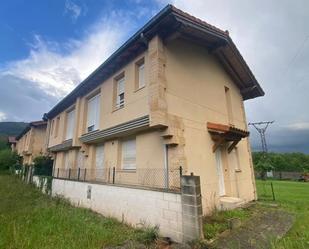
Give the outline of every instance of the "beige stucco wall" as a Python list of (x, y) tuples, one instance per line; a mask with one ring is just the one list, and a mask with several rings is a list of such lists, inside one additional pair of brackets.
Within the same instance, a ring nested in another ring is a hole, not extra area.
[[(168, 164), (170, 168), (184, 167), (185, 173), (191, 172), (201, 177), (203, 205), (204, 214), (208, 213), (213, 207), (219, 205), (218, 182), (215, 153), (212, 152), (213, 143), (206, 127), (207, 122), (212, 122), (224, 124), (232, 124), (241, 129), (247, 129), (242, 97), (237, 87), (213, 55), (209, 54), (205, 48), (179, 39), (170, 41), (164, 44), (156, 36), (149, 44), (149, 51), (139, 56), (104, 82), (93, 91), (77, 99), (75, 104), (59, 115), (60, 119), (58, 136), (51, 135), (49, 141), (49, 147), (62, 143), (65, 137), (66, 117), (66, 111), (76, 107), (75, 128), (73, 140), (73, 146), (82, 146), (81, 150), (86, 151), (83, 155), (83, 165), (88, 169), (95, 169), (96, 144), (86, 146), (80, 143), (79, 138), (86, 131), (87, 113), (87, 99), (95, 93), (101, 92), (100, 125), (100, 130), (149, 114), (152, 127), (168, 124), (167, 134), (173, 137), (168, 141), (162, 138), (162, 131), (149, 131), (142, 133), (136, 134), (136, 161), (137, 169), (164, 168), (164, 144), (169, 144), (168, 155)], [(223, 163), (226, 195), (240, 198), (246, 201), (253, 200), (255, 196), (255, 185), (249, 143), (248, 139), (243, 139), (237, 146), (239, 157), (239, 170), (235, 170), (235, 164), (231, 154), (226, 153), (226, 148), (223, 148)], [(116, 167), (120, 171), (120, 158), (121, 139), (115, 139), (104, 142), (104, 164), (106, 168)], [(125, 107), (118, 110), (114, 109), (113, 99), (114, 77), (124, 72), (126, 80), (125, 89)], [(146, 87), (135, 91), (135, 62), (145, 57)], [(55, 168), (64, 168), (64, 152), (58, 152), (55, 156)], [(69, 155), (70, 164), (75, 168), (79, 148), (70, 150)], [(232, 119), (228, 117), (225, 87), (228, 87), (231, 101)], [(123, 172), (129, 181), (137, 177), (137, 173), (131, 173)], [(50, 125), (53, 120), (48, 120)]]
[[(231, 79), (224, 70), (218, 61), (203, 48), (197, 45), (180, 40), (174, 40), (166, 45), (166, 71), (167, 85), (166, 96), (168, 109), (168, 113), (179, 117), (184, 127), (185, 150), (186, 166), (187, 172), (192, 172), (196, 175), (201, 176), (202, 193), (204, 213), (214, 206), (214, 204), (218, 204), (218, 182), (215, 153), (212, 152), (213, 143), (206, 127), (207, 122), (211, 122), (225, 124), (229, 124), (229, 121), (225, 99), (225, 86), (230, 89), (233, 117), (233, 124), (238, 128), (247, 129), (242, 98), (238, 89)], [(235, 172), (235, 166), (230, 154), (224, 149), (223, 161), (226, 190), (227, 195), (241, 198), (248, 201), (255, 198), (255, 189), (254, 182), (252, 178), (253, 174), (250, 154), (248, 150), (248, 139), (243, 139), (237, 146), (239, 157), (241, 172)]]
[[(143, 116), (149, 114), (148, 107), (147, 83), (148, 79), (148, 53), (146, 51), (133, 60), (102, 83), (102, 84), (92, 91), (77, 99), (74, 105), (71, 106), (51, 120), (49, 120), (49, 126), (54, 119), (54, 126), (55, 128), (57, 116), (60, 117), (58, 135), (56, 136), (52, 133), (50, 134), (48, 148), (61, 143), (65, 140), (67, 117), (67, 111), (75, 107), (75, 129), (73, 139), (73, 145), (80, 145), (79, 138), (82, 135), (86, 133), (87, 113), (87, 99), (99, 93), (100, 93), (100, 120), (99, 129), (102, 130)], [(115, 77), (123, 73), (125, 76), (125, 104), (123, 108), (115, 109), (114, 100)], [(136, 62), (142, 58), (144, 58), (145, 68), (145, 74), (146, 86), (136, 90), (136, 77), (135, 71)]]
[(44, 155), (46, 152), (46, 147), (45, 145), (47, 136), (46, 133), (46, 126), (40, 126), (38, 127), (33, 127), (18, 140), (16, 145), (17, 153), (21, 156), (23, 157), (23, 164), (30, 164), (32, 163), (34, 158), (40, 155)]

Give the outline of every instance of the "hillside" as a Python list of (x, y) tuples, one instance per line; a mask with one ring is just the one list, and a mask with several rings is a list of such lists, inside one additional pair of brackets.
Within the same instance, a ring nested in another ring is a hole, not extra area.
[(17, 136), (27, 125), (27, 123), (21, 122), (0, 122), (0, 150), (4, 149), (9, 148), (7, 144), (7, 137), (10, 136)]
[(11, 136), (15, 136), (19, 134), (27, 125), (27, 123), (21, 122), (0, 122), (0, 136), (4, 137)]

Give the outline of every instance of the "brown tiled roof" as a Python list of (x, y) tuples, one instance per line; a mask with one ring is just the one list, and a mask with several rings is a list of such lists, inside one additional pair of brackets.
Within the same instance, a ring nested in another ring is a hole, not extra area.
[(14, 136), (9, 136), (8, 138), (8, 142), (9, 144), (13, 144), (17, 142), (16, 139), (16, 137)]
[(70, 106), (75, 102), (77, 97), (83, 96), (98, 86), (114, 73), (139, 54), (147, 49), (147, 43), (154, 35), (159, 35), (164, 39), (173, 33), (178, 31), (182, 35), (193, 40), (199, 40), (201, 44), (209, 49), (219, 60), (225, 69), (239, 88), (244, 100), (253, 98), (263, 96), (264, 92), (230, 37), (228, 32), (222, 30), (171, 5), (168, 5), (163, 9), (131, 37), (103, 63), (70, 93), (64, 98), (54, 107), (50, 111), (44, 115), (43, 119), (48, 119), (52, 118)]

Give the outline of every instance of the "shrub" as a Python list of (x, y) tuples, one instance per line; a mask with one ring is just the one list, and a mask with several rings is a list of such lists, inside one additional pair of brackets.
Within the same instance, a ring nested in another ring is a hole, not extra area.
[(53, 165), (53, 161), (50, 157), (44, 156), (39, 156), (33, 159), (34, 172), (34, 175), (51, 176), (52, 174)]
[(14, 167), (20, 164), (20, 158), (17, 154), (16, 152), (12, 152), (10, 149), (6, 149), (4, 150), (0, 150), (0, 171), (6, 171), (13, 167)]

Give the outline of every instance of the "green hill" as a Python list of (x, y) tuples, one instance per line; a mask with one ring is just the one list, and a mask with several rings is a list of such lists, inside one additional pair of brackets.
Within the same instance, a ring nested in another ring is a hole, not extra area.
[(11, 136), (15, 136), (19, 134), (28, 124), (23, 122), (0, 122), (0, 136), (6, 136), (4, 137)]
[(10, 136), (17, 136), (27, 125), (27, 123), (21, 122), (0, 122), (0, 150), (6, 148), (7, 148), (7, 137)]

